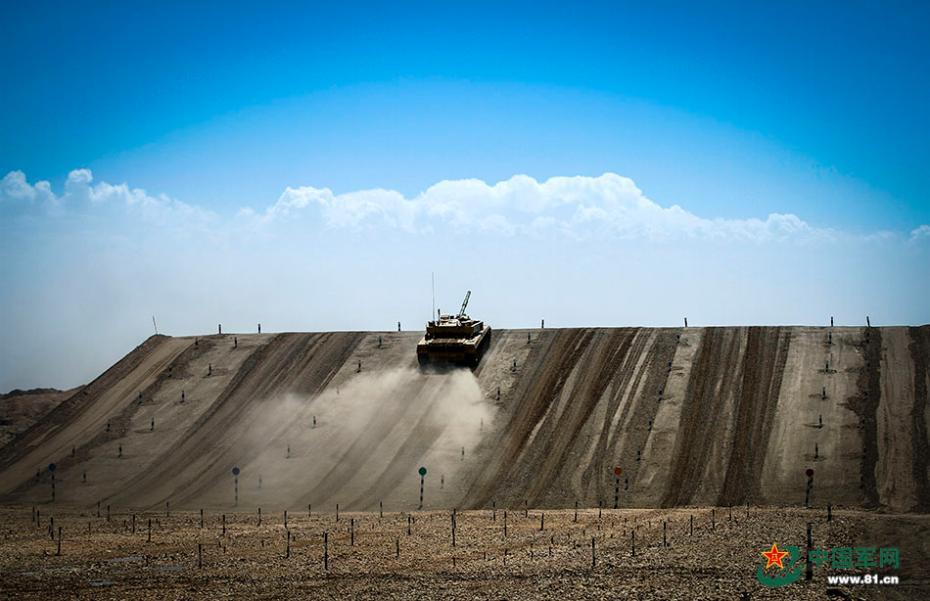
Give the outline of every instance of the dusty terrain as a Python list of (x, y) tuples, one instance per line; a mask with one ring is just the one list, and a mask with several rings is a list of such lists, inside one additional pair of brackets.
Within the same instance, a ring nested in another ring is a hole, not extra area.
[(42, 418), (63, 401), (77, 392), (77, 390), (63, 391), (55, 389), (33, 389), (31, 390), (14, 390), (0, 396), (0, 447), (6, 444), (22, 432), (26, 430)]
[(50, 463), (56, 463), (56, 502), (84, 508), (101, 501), (120, 507), (231, 508), (234, 501), (232, 467), (240, 467), (240, 502), (280, 509), (340, 504), (346, 510), (373, 510), (381, 502), (395, 511), (418, 508), (418, 466), (427, 466), (425, 509), (488, 508), (494, 503), (552, 508), (612, 506), (615, 464), (623, 467), (620, 501), (622, 507), (753, 504), (799, 505), (804, 502), (807, 468), (816, 469), (812, 503), (866, 507), (895, 512), (925, 512), (930, 505), (927, 392), (930, 326), (873, 328), (758, 327), (727, 328), (495, 330), (490, 348), (476, 372), (423, 373), (417, 370), (414, 349), (420, 333), (225, 334), (200, 337), (152, 337), (0, 450), (0, 500), (6, 503), (50, 503)]
[[(0, 448), (0, 596), (30, 598), (276, 598), (544, 598), (733, 599), (748, 591), (752, 598), (929, 598), (930, 506), (927, 393), (930, 382), (930, 325), (917, 328), (823, 328), (795, 327), (518, 330), (496, 331), (478, 370), (419, 371), (414, 350), (420, 333), (227, 334), (198, 337), (151, 337), (88, 385), (76, 390)], [(815, 547), (856, 546), (901, 548), (900, 585), (827, 587), (825, 567), (808, 583), (770, 590), (757, 582), (754, 567), (770, 544), (802, 546), (806, 522), (814, 523)], [(323, 532), (330, 532), (330, 569), (323, 567)], [(809, 509), (804, 509), (808, 468), (814, 469)], [(457, 510), (457, 545), (451, 546), (451, 510)], [(826, 505), (835, 506), (833, 522), (826, 522)], [(593, 536), (598, 560), (591, 568)]]
[[(754, 599), (927, 599), (930, 589), (926, 562), (930, 557), (930, 517), (881, 515), (861, 511), (837, 510), (829, 523), (823, 511), (792, 508), (743, 508), (688, 508), (655, 510), (582, 510), (575, 521), (574, 511), (508, 510), (504, 535), (504, 510), (459, 512), (456, 516), (456, 542), (452, 545), (451, 512), (384, 513), (326, 513), (290, 512), (285, 528), (283, 512), (264, 512), (259, 526), (257, 509), (225, 513), (225, 535), (222, 514), (207, 512), (201, 529), (199, 512), (139, 512), (134, 517), (128, 512), (101, 514), (41, 508), (36, 525), (31, 508), (4, 509), (0, 551), (0, 597), (30, 599), (67, 598), (200, 599), (230, 598), (399, 599), (443, 598), (448, 599), (738, 599), (746, 592)], [(827, 585), (827, 574), (862, 573), (825, 566), (814, 568), (813, 578), (775, 589), (762, 586), (754, 577), (763, 551), (773, 544), (805, 547), (806, 523), (813, 523), (814, 548), (885, 546), (906, 529), (910, 536), (892, 543), (900, 548), (900, 569), (873, 569), (878, 574), (898, 574), (899, 585)], [(324, 532), (328, 533), (328, 566), (324, 562)]]

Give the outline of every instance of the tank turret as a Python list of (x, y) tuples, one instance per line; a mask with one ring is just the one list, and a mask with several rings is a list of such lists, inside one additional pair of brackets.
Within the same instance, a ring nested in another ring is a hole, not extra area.
[(468, 291), (458, 314), (454, 315), (438, 313), (437, 319), (427, 323), (425, 336), (417, 345), (417, 355), (420, 365), (435, 364), (452, 364), (476, 367), (490, 342), (491, 328), (482, 321), (470, 318), (465, 312), (472, 291)]

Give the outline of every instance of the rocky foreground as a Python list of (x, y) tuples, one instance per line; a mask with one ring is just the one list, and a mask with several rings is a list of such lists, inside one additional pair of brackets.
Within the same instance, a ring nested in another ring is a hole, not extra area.
[[(78, 598), (83, 599), (255, 599), (259, 598), (456, 599), (925, 599), (929, 597), (930, 516), (882, 514), (855, 510), (834, 510), (830, 522), (824, 509), (774, 508), (684, 508), (664, 510), (604, 509), (541, 511), (537, 509), (457, 512), (453, 546), (452, 512), (374, 513), (289, 513), (264, 511), (260, 525), (258, 509), (231, 513), (223, 514), (207, 512), (201, 528), (199, 512), (139, 512), (111, 509), (109, 521), (105, 512), (62, 510), (48, 506), (3, 508), (0, 546), (0, 597), (20, 599)], [(898, 548), (899, 568), (839, 568), (828, 562), (814, 568), (813, 578), (771, 589), (757, 581), (757, 568), (771, 546), (805, 548), (807, 523), (812, 523), (814, 549)], [(863, 574), (898, 575), (899, 585), (828, 585), (826, 576)]]

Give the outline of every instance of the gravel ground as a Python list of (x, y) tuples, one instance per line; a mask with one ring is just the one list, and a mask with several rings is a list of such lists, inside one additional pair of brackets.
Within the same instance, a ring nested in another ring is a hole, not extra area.
[[(291, 511), (285, 528), (283, 512), (265, 513), (259, 526), (257, 512), (227, 513), (225, 536), (222, 515), (208, 512), (201, 530), (199, 512), (137, 512), (133, 534), (131, 511), (112, 512), (110, 521), (91, 512), (41, 506), (37, 526), (30, 507), (1, 508), (0, 597), (22, 599), (76, 598), (97, 599), (270, 599), (275, 598), (442, 599), (741, 599), (858, 599), (930, 599), (930, 579), (926, 565), (930, 516), (894, 515), (838, 509), (829, 523), (824, 511), (793, 508), (687, 508), (659, 510), (583, 510), (575, 521), (572, 510), (508, 510), (504, 536), (504, 511), (470, 511), (457, 513), (456, 546), (452, 546), (451, 512), (376, 513), (311, 514)], [(846, 586), (828, 590), (826, 575), (861, 572), (817, 568), (811, 583), (800, 582), (776, 589), (765, 588), (754, 578), (761, 553), (773, 544), (804, 546), (806, 523), (814, 523), (814, 547), (897, 545), (901, 550), (901, 569), (899, 586)], [(328, 571), (324, 566), (324, 532), (329, 532)], [(49, 535), (49, 519), (54, 518), (54, 541)], [(62, 530), (61, 555), (57, 555), (59, 526)], [(202, 567), (198, 567), (198, 544), (202, 545)], [(636, 548), (633, 556), (630, 540), (635, 529)], [(592, 537), (597, 562), (592, 568)], [(288, 532), (292, 543), (287, 557)]]

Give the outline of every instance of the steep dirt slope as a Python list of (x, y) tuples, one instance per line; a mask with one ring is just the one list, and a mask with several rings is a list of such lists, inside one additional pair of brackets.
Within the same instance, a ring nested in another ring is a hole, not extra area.
[(172, 499), (179, 505), (192, 501), (215, 487), (241, 457), (246, 440), (256, 439), (264, 442), (278, 440), (277, 432), (290, 423), (288, 415), (272, 421), (262, 418), (266, 403), (286, 392), (309, 394), (318, 393), (346, 361), (348, 354), (361, 337), (357, 334), (278, 334), (247, 357), (220, 394), (204, 405), (204, 411), (194, 419), (185, 420), (176, 444), (161, 449), (149, 468), (139, 473), (110, 499), (113, 503), (150, 505)]
[(467, 503), (478, 505), (497, 499), (504, 503), (527, 502), (536, 505), (563, 505), (569, 500), (588, 505), (595, 504), (611, 489), (610, 471), (618, 462), (626, 466), (625, 490), (637, 471), (636, 455), (641, 452), (663, 394), (678, 335), (674, 330), (616, 329), (546, 331), (531, 351), (518, 385), (508, 394), (507, 422), (500, 427), (498, 440), (491, 447), (488, 465), (470, 489)]
[[(235, 503), (237, 482), (230, 470), (239, 466), (238, 499), (241, 506), (366, 509), (410, 509), (420, 505), (418, 466), (426, 466), (423, 507), (613, 506), (616, 491), (620, 506), (765, 503), (796, 504), (804, 502), (807, 467), (815, 470), (812, 502), (887, 508), (894, 511), (926, 511), (930, 503), (927, 392), (930, 387), (930, 326), (877, 328), (752, 327), (728, 328), (606, 328), (494, 331), (491, 346), (476, 371), (423, 372), (417, 368), (414, 349), (420, 334), (411, 332), (232, 335), (180, 338), (153, 337), (0, 451), (0, 494), (5, 502), (50, 502), (50, 483), (45, 465), (58, 462), (56, 502), (89, 506), (99, 501), (122, 506), (228, 507)], [(624, 474), (616, 481), (612, 467), (621, 466)]]
[(34, 389), (25, 391), (21, 390), (15, 390), (0, 396), (0, 448), (33, 425), (61, 403), (75, 394), (79, 389), (64, 391), (53, 389)]
[(0, 451), (0, 494), (7, 494), (28, 484), (31, 475), (37, 475), (37, 480), (47, 478), (46, 466), (53, 462), (59, 464), (63, 471), (78, 464), (86, 448), (102, 438), (115, 438), (120, 434), (111, 421), (135, 401), (139, 393), (153, 384), (177, 356), (189, 346), (192, 340), (154, 335), (80, 391), (60, 404), (42, 420), (24, 432)]
[(914, 368), (914, 400), (912, 414), (912, 438), (913, 478), (914, 476), (917, 502), (914, 509), (924, 512), (930, 512), (930, 436), (930, 410), (928, 410), (928, 390), (930, 390), (930, 325), (917, 328), (909, 328), (908, 332), (911, 340), (909, 347)]

